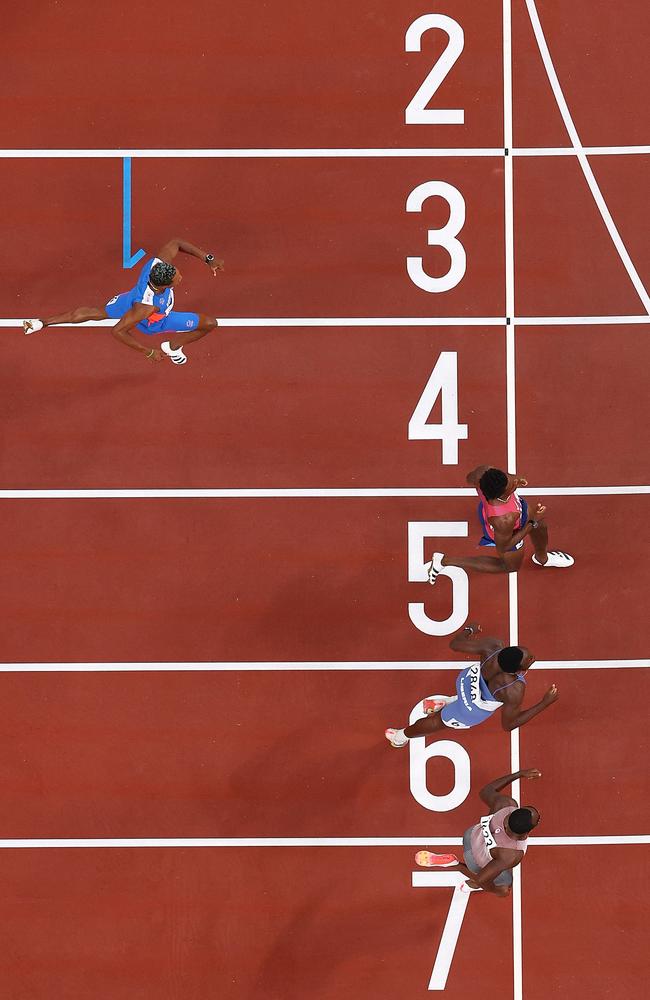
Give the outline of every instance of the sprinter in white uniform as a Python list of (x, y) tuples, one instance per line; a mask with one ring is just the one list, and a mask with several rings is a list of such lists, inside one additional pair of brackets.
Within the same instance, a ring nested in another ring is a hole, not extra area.
[(463, 838), (464, 864), (453, 854), (437, 854), (427, 851), (419, 851), (415, 857), (416, 863), (423, 867), (444, 867), (459, 871), (467, 876), (467, 882), (460, 888), (465, 891), (483, 890), (501, 897), (507, 897), (510, 893), (513, 881), (512, 870), (522, 862), (528, 846), (528, 834), (539, 824), (540, 816), (538, 810), (532, 806), (519, 807), (515, 799), (509, 796), (500, 794), (503, 789), (517, 779), (536, 779), (541, 777), (541, 772), (535, 768), (521, 771), (498, 778), (481, 789), (480, 796), (487, 806), (490, 814), (482, 817), (478, 823), (465, 831)]

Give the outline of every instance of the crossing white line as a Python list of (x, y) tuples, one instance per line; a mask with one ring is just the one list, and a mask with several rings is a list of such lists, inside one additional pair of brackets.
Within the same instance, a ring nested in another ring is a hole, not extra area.
[[(431, 499), (476, 498), (475, 490), (467, 487), (451, 488), (426, 487), (404, 488), (368, 488), (121, 488), (65, 489), (0, 489), (0, 500), (49, 500), (72, 499), (84, 500), (111, 499), (281, 499), (285, 498), (306, 499), (420, 498)], [(650, 495), (650, 486), (642, 485), (605, 486), (555, 487), (551, 486), (527, 487), (518, 490), (519, 495), (571, 497)]]
[(614, 245), (633, 285), (647, 312), (650, 313), (650, 297), (630, 257), (603, 196), (580, 140), (555, 70), (536, 7), (535, 0), (526, 0), (526, 4), (540, 54), (557, 104), (587, 183)]
[[(428, 837), (280, 837), (270, 838), (261, 837), (257, 838), (68, 838), (0, 839), (0, 849), (136, 848), (314, 848), (333, 847), (342, 848), (435, 846), (440, 845), (458, 846), (463, 843), (461, 837), (432, 838)], [(643, 845), (650, 843), (650, 835), (617, 835), (613, 836), (549, 837), (532, 837), (527, 843), (532, 847)]]
[[(582, 147), (583, 152), (588, 156), (599, 155), (627, 155), (650, 154), (650, 145), (631, 145), (629, 146), (596, 146)], [(522, 147), (512, 149), (513, 155), (523, 157), (538, 157), (577, 156), (577, 150), (572, 147), (549, 147), (545, 148), (531, 147)]]
[[(14, 662), (0, 663), (0, 673), (63, 672), (289, 672), (317, 672), (326, 671), (343, 672), (396, 671), (448, 671), (457, 672), (468, 663), (458, 660), (445, 661), (257, 661), (247, 662), (237, 661), (211, 662), (207, 661), (55, 662)], [(620, 659), (595, 660), (537, 660), (531, 670), (582, 670), (605, 669), (613, 670), (650, 668), (650, 659)], [(510, 643), (515, 644), (516, 640), (511, 639)]]

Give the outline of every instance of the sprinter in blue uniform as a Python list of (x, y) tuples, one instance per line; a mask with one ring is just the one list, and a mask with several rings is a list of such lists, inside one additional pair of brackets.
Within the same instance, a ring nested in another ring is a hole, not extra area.
[[(24, 333), (30, 334), (55, 324), (74, 324), (107, 319), (118, 319), (112, 330), (113, 335), (124, 344), (146, 356), (148, 360), (160, 361), (167, 355), (173, 363), (179, 365), (188, 362), (183, 347), (203, 337), (217, 326), (217, 320), (202, 314), (174, 311), (174, 290), (182, 280), (182, 274), (172, 262), (179, 252), (199, 258), (209, 266), (215, 276), (223, 269), (224, 261), (182, 239), (174, 239), (167, 242), (156, 257), (148, 259), (141, 270), (137, 284), (128, 291), (115, 296), (103, 307), (80, 307), (69, 312), (42, 319), (23, 320)], [(161, 344), (159, 349), (140, 343), (133, 334), (137, 330), (148, 335), (171, 333), (175, 335)]]
[(525, 724), (557, 700), (558, 692), (553, 683), (539, 703), (528, 709), (521, 709), (526, 685), (525, 673), (534, 662), (534, 657), (525, 646), (506, 646), (498, 639), (483, 636), (480, 624), (470, 624), (454, 636), (450, 643), (450, 649), (471, 654), (476, 661), (461, 671), (456, 679), (456, 696), (436, 696), (423, 702), (425, 714), (413, 724), (402, 729), (389, 728), (385, 732), (386, 739), (396, 748), (406, 746), (409, 739), (425, 736), (447, 728), (460, 730), (471, 728), (485, 721), (500, 708), (502, 726), (508, 732)]

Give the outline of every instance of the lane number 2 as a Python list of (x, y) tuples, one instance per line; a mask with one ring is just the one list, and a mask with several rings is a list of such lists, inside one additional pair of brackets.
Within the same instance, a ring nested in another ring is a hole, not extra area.
[(408, 28), (405, 37), (405, 51), (410, 52), (420, 52), (422, 36), (429, 30), (440, 29), (448, 35), (447, 46), (413, 97), (405, 110), (405, 124), (464, 124), (464, 111), (460, 109), (448, 110), (430, 109), (426, 107), (462, 53), (464, 46), (464, 33), (462, 27), (450, 17), (440, 14), (426, 14), (417, 18)]

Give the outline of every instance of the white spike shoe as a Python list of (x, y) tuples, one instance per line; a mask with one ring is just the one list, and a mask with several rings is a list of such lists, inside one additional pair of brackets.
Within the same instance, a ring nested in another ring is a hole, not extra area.
[(176, 349), (172, 349), (169, 341), (160, 344), (161, 349), (170, 359), (175, 365), (182, 365), (187, 363), (187, 357), (181, 348)]
[(26, 335), (31, 334), (40, 330), (43, 329), (43, 322), (39, 319), (36, 318), (32, 319), (27, 319), (22, 321), (23, 330)]

